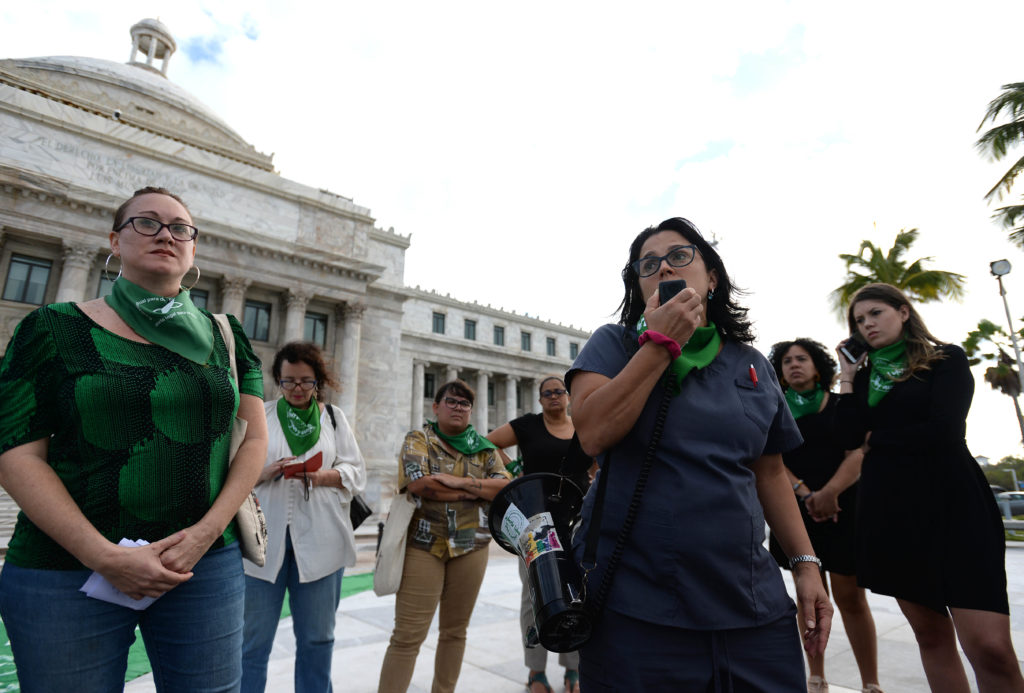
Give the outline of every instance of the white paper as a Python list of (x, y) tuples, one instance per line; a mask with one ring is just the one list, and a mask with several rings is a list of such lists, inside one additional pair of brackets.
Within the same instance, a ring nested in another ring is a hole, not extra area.
[[(118, 590), (105, 578), (94, 571), (80, 589), (89, 597), (138, 610), (144, 610), (155, 601), (158, 597), (143, 597), (139, 599), (133, 599)], [(125, 547), (139, 547), (149, 545), (147, 541), (140, 539), (133, 541), (123, 537), (117, 545)]]
[(517, 546), (522, 532), (529, 524), (527, 519), (514, 503), (510, 503), (504, 514), (501, 525), (501, 533), (511, 546)]

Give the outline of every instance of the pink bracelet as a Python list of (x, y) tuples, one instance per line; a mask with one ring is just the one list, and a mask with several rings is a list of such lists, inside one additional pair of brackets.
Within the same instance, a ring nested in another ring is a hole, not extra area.
[(673, 361), (681, 355), (681, 348), (678, 342), (667, 336), (658, 332), (651, 330), (647, 330), (639, 336), (639, 345), (642, 346), (648, 341), (665, 347), (668, 351)]

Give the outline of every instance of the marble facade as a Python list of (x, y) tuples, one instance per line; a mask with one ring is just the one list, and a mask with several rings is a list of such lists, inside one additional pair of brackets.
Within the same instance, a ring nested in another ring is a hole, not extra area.
[[(427, 380), (440, 384), (454, 372), (497, 403), (477, 411), (477, 428), (503, 423), (515, 413), (535, 409), (537, 377), (563, 372), (571, 362), (569, 342), (581, 347), (588, 333), (404, 286), (404, 260), (411, 238), (377, 227), (369, 209), (345, 197), (285, 179), (274, 171), (271, 157), (257, 151), (199, 101), (165, 77), (174, 41), (159, 22), (145, 19), (134, 27), (131, 63), (64, 57), (0, 60), (0, 282), (0, 343), (6, 345), (18, 321), (40, 303), (87, 300), (102, 294), (112, 211), (136, 188), (158, 184), (183, 196), (200, 228), (196, 263), (201, 273), (195, 288), (206, 295), (208, 310), (244, 316), (249, 308), (265, 311), (266, 333), (249, 336), (266, 366), (283, 343), (304, 337), (311, 321), (344, 386), (332, 396), (353, 423), (370, 471), (369, 501), (377, 507), (388, 502), (396, 474), (395, 455), (405, 432), (431, 411), (423, 396)], [(39, 299), (11, 291), (13, 276), (28, 264), (36, 264), (44, 281)], [(448, 328), (443, 335), (431, 331), (433, 313), (446, 314)], [(493, 326), (505, 329), (505, 346), (493, 345)], [(476, 324), (477, 339), (465, 339), (464, 322)], [(521, 332), (532, 333), (532, 350), (521, 349)], [(267, 374), (265, 384), (268, 397), (277, 393)], [(555, 356), (546, 355), (548, 338), (553, 339)]]

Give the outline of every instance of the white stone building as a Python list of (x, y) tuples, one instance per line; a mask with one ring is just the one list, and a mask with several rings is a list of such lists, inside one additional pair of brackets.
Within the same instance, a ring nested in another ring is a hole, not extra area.
[[(344, 386), (334, 397), (353, 423), (370, 472), (369, 500), (375, 504), (390, 493), (396, 472), (395, 455), (404, 432), (430, 414), (428, 392), (454, 373), (467, 380), (490, 405), (477, 408), (475, 424), (482, 430), (536, 407), (536, 380), (543, 375), (563, 372), (588, 336), (586, 332), (404, 286), (404, 257), (410, 238), (376, 227), (370, 210), (345, 197), (288, 180), (274, 172), (271, 157), (257, 151), (199, 101), (165, 77), (176, 43), (161, 22), (146, 19), (133, 26), (129, 64), (79, 57), (54, 57), (0, 60), (0, 343), (6, 345), (18, 321), (36, 306), (51, 302), (89, 300), (110, 289), (103, 271), (113, 210), (136, 189), (148, 185), (164, 186), (185, 198), (200, 230), (196, 263), (201, 271), (192, 296), (211, 311), (232, 313), (242, 321), (258, 354), (268, 366), (276, 350), (287, 341), (306, 338), (322, 344)], [(268, 398), (277, 394), (268, 374), (264, 380)]]

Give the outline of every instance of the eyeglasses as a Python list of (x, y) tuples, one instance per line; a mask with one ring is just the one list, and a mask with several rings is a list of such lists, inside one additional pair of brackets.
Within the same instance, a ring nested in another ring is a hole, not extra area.
[(647, 277), (656, 273), (660, 268), (662, 261), (667, 261), (670, 266), (678, 268), (684, 267), (692, 263), (697, 253), (697, 247), (691, 244), (672, 249), (666, 256), (650, 256), (641, 258), (633, 262), (631, 266), (640, 277)]
[(290, 391), (297, 387), (305, 391), (313, 390), (317, 384), (317, 380), (305, 380), (297, 381), (289, 379), (283, 379), (278, 382), (280, 386), (283, 390)]
[(546, 398), (557, 397), (567, 394), (568, 392), (567, 390), (558, 388), (559, 389), (544, 390), (540, 392), (541, 396)]
[(181, 223), (164, 224), (157, 220), (144, 217), (131, 217), (117, 230), (119, 231), (130, 225), (135, 232), (145, 236), (157, 236), (165, 226), (169, 231), (172, 238), (179, 241), (192, 241), (197, 237), (198, 229), (192, 225)]
[(444, 397), (443, 402), (447, 407), (454, 410), (469, 411), (473, 405), (470, 401), (463, 399), (459, 399), (451, 397)]

